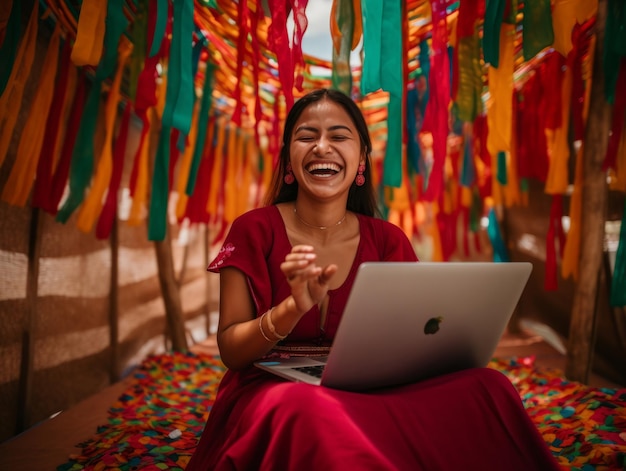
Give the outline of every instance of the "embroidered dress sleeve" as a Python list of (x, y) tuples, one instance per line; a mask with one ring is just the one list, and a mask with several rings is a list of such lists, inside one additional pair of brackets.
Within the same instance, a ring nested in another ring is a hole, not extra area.
[(243, 272), (247, 279), (250, 291), (256, 306), (257, 312), (265, 312), (270, 306), (272, 297), (271, 284), (271, 279), (268, 269), (267, 259), (273, 243), (274, 236), (271, 223), (267, 213), (268, 208), (261, 208), (244, 214), (235, 219), (223, 244), (214, 260), (209, 264), (207, 271), (218, 273), (223, 267), (231, 267), (236, 268)]

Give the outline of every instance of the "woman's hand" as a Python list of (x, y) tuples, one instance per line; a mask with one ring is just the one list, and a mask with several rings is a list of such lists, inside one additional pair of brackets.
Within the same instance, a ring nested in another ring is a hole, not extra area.
[(317, 257), (312, 246), (304, 245), (297, 245), (292, 248), (292, 250), (286, 257), (280, 268), (285, 275), (292, 291), (292, 295), (297, 309), (300, 313), (308, 312), (314, 305), (320, 303), (327, 294), (329, 287), (328, 283), (337, 270), (337, 266), (334, 263), (322, 268), (316, 265), (315, 261)]

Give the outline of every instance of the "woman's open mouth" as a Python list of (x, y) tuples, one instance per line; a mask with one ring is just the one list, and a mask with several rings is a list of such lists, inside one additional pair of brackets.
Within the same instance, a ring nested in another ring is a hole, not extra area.
[(306, 171), (311, 174), (318, 177), (331, 177), (341, 172), (342, 168), (338, 165), (334, 163), (330, 162), (325, 162), (319, 163), (312, 163), (306, 167)]

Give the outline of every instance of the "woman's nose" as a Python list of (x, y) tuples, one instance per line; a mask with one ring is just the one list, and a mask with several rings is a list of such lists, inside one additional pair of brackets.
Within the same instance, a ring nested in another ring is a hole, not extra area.
[(322, 136), (317, 140), (316, 144), (315, 149), (318, 153), (319, 154), (323, 154), (329, 151), (330, 147), (330, 143), (326, 138)]

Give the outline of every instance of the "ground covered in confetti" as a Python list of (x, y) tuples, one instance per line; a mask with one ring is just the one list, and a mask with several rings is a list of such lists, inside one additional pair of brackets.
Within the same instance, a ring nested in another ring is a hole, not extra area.
[[(70, 457), (68, 462), (59, 466), (56, 471), (95, 470), (184, 470), (195, 448), (211, 408), (224, 367), (218, 358), (204, 355), (173, 353), (146, 358), (136, 373), (133, 383), (109, 410), (109, 421), (98, 428), (95, 434), (79, 445), (82, 453)], [(559, 371), (535, 368), (532, 356), (510, 360), (494, 359), (489, 366), (503, 372), (515, 385), (530, 415), (554, 454), (565, 469), (580, 470), (626, 470), (626, 389), (598, 389), (565, 380)]]

